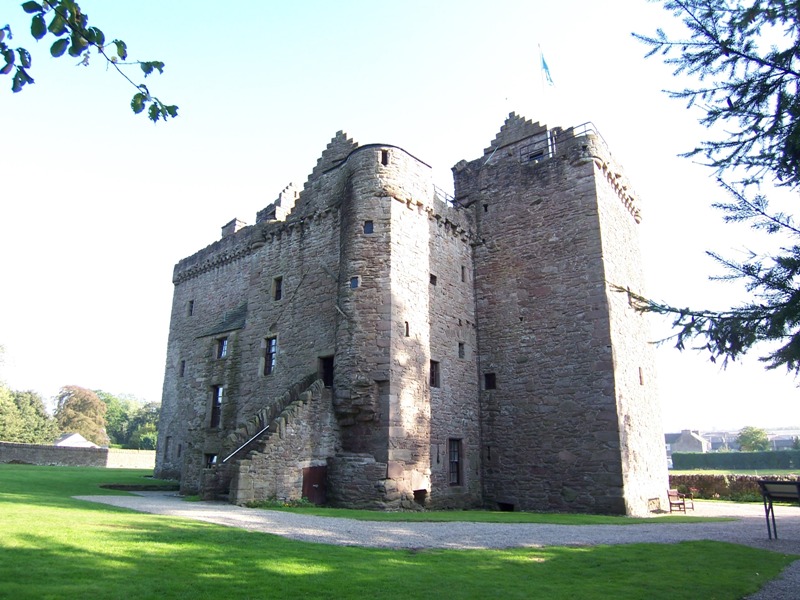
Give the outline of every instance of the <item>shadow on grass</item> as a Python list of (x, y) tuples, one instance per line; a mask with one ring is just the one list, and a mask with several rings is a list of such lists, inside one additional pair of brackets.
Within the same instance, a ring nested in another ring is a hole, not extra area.
[(90, 531), (77, 539), (68, 530), (64, 536), (42, 534), (28, 535), (21, 531), (0, 541), (7, 558), (0, 563), (3, 594), (10, 598), (54, 598), (75, 597), (108, 598), (264, 598), (292, 596), (306, 598), (414, 598), (429, 594), (433, 590), (447, 590), (447, 598), (670, 598), (679, 597), (738, 598), (772, 578), (792, 559), (772, 553), (719, 542), (688, 542), (676, 545), (640, 544), (635, 545), (481, 551), (415, 550), (382, 550), (303, 543), (261, 533), (248, 532), (170, 518), (110, 513), (105, 517), (91, 513), (83, 517), (94, 522)]

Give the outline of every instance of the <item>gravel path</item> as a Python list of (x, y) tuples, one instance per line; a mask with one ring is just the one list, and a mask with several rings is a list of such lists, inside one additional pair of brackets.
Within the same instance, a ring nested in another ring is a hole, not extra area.
[[(445, 523), (413, 522), (373, 522), (321, 517), (278, 511), (256, 510), (218, 502), (186, 502), (172, 492), (141, 492), (134, 496), (82, 496), (77, 499), (101, 503), (148, 513), (180, 517), (278, 535), (302, 541), (341, 545), (392, 548), (431, 548), (464, 549), (643, 543), (674, 543), (690, 540), (712, 540), (730, 542), (773, 551), (800, 555), (800, 507), (778, 506), (775, 511), (779, 539), (768, 540), (763, 505), (701, 502), (695, 504), (694, 516), (735, 516), (735, 521), (705, 523), (577, 526), (534, 524), (504, 524), (451, 522)], [(771, 582), (748, 600), (797, 600), (800, 596), (800, 559), (784, 570), (781, 576)]]

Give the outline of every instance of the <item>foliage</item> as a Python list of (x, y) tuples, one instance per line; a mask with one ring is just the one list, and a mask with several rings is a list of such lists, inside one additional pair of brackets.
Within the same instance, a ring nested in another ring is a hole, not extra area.
[(105, 420), (106, 406), (93, 391), (77, 386), (66, 386), (61, 389), (56, 397), (55, 417), (62, 432), (67, 433), (78, 433), (88, 440), (102, 446), (107, 445), (109, 441), (105, 428)]
[(129, 483), (138, 477), (136, 471), (0, 465), (0, 510), (3, 516), (3, 534), (0, 539), (2, 595), (13, 598), (198, 598), (302, 597), (307, 598), (411, 598), (420, 596), (420, 590), (447, 589), (449, 598), (490, 598), (673, 599), (677, 597), (708, 597), (731, 600), (752, 594), (797, 557), (721, 542), (690, 542), (679, 544), (628, 544), (615, 546), (526, 548), (499, 550), (400, 550), (365, 548), (300, 542), (274, 536), (177, 518), (126, 511), (73, 499), (77, 495), (114, 493), (97, 487), (99, 483)]
[(150, 402), (138, 408), (135, 412), (129, 424), (130, 435), (127, 447), (145, 450), (155, 450), (157, 439), (157, 430), (160, 411), (160, 403)]
[(767, 434), (763, 429), (751, 426), (747, 426), (741, 429), (737, 437), (737, 441), (741, 450), (746, 452), (763, 451), (768, 451), (770, 448), (769, 440)]
[(780, 451), (688, 453), (672, 452), (673, 470), (686, 470), (699, 469), (735, 471), (751, 470), (800, 469), (800, 450), (782, 450)]
[(51, 444), (58, 436), (58, 426), (54, 419), (48, 414), (43, 401), (39, 395), (32, 391), (13, 391), (0, 382), (0, 440), (9, 442), (39, 444)]
[(697, 473), (679, 475), (669, 474), (670, 488), (676, 488), (681, 492), (687, 494), (691, 493), (695, 499), (723, 500), (738, 502), (759, 502), (763, 499), (757, 481), (767, 478), (776, 481), (796, 481), (796, 476), (771, 476), (767, 477), (754, 475), (733, 475)]
[(160, 403), (151, 402), (141, 405), (134, 397), (123, 395), (116, 396), (102, 390), (95, 390), (96, 395), (106, 406), (106, 430), (111, 443), (125, 448), (154, 450), (156, 446), (158, 420), (160, 412)]
[[(33, 38), (39, 41), (51, 34), (55, 39), (50, 48), (51, 57), (57, 58), (66, 54), (74, 58), (80, 58), (80, 65), (89, 65), (92, 49), (137, 89), (131, 101), (131, 108), (136, 115), (147, 109), (147, 117), (154, 122), (177, 116), (178, 106), (165, 104), (158, 98), (151, 95), (147, 86), (142, 83), (137, 84), (121, 69), (122, 65), (139, 65), (145, 78), (155, 72), (163, 73), (164, 63), (158, 60), (125, 62), (128, 57), (127, 43), (117, 38), (107, 42), (102, 30), (88, 24), (88, 16), (75, 0), (44, 0), (40, 3), (32, 0), (23, 3), (22, 7), (25, 12), (32, 15), (30, 31)], [(0, 74), (9, 76), (13, 71), (12, 92), (19, 92), (28, 84), (33, 84), (34, 80), (28, 72), (32, 65), (32, 54), (23, 47), (12, 48), (7, 44), (13, 39), (10, 26), (6, 25), (0, 29), (0, 55), (5, 61)]]
[[(719, 279), (743, 281), (752, 300), (726, 310), (680, 308), (630, 293), (631, 302), (641, 311), (672, 316), (676, 348), (683, 350), (691, 340), (700, 340), (699, 348), (708, 351), (712, 361), (722, 359), (724, 365), (749, 351), (759, 342), (768, 342), (770, 350), (760, 358), (772, 369), (781, 366), (800, 374), (800, 229), (795, 227), (791, 215), (771, 211), (766, 196), (751, 191), (750, 185), (768, 180), (796, 191), (800, 183), (800, 30), (797, 6), (785, 0), (663, 0), (664, 7), (682, 20), (689, 34), (684, 39), (671, 39), (660, 28), (654, 36), (634, 35), (650, 47), (649, 56), (660, 53), (667, 64), (675, 65), (675, 73), (698, 77), (698, 85), (669, 93), (705, 111), (700, 122), (710, 128), (713, 136), (685, 156), (703, 156), (717, 172), (730, 200), (713, 204), (722, 211), (725, 222), (748, 224), (753, 230), (781, 237), (780, 247), (763, 256), (752, 253), (743, 261), (728, 260), (715, 253), (709, 253), (726, 271)], [(724, 183), (723, 174), (741, 178), (734, 184)]]

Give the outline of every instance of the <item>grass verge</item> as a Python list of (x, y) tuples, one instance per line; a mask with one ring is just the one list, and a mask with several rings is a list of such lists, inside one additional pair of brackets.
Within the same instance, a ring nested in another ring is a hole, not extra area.
[(142, 480), (144, 471), (0, 465), (0, 512), (3, 524), (0, 546), (0, 597), (17, 599), (110, 598), (284, 598), (415, 598), (446, 590), (447, 598), (648, 599), (699, 597), (732, 600), (753, 592), (797, 557), (717, 542), (693, 542), (676, 545), (638, 544), (634, 545), (480, 551), (431, 550), (427, 551), (368, 549), (296, 542), (278, 537), (164, 516), (149, 515), (71, 499), (73, 495), (126, 493), (99, 488), (99, 484), (132, 484)]

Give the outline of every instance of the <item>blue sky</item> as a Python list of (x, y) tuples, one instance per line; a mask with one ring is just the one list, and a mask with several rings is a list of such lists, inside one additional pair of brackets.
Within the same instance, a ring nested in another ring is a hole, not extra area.
[[(6, 349), (0, 376), (15, 389), (34, 389), (48, 397), (68, 383), (159, 401), (165, 359), (174, 263), (217, 239), (221, 225), (236, 217), (248, 222), (290, 182), (302, 185), (328, 141), (341, 129), (360, 143), (389, 143), (402, 147), (433, 166), (437, 185), (452, 189), (451, 166), (480, 156), (511, 111), (555, 126), (594, 122), (642, 199), (642, 246), (650, 295), (682, 305), (724, 306), (740, 293), (734, 286), (706, 281), (715, 266), (703, 253), (708, 248), (734, 255), (751, 242), (746, 231), (724, 224), (708, 205), (721, 196), (710, 171), (676, 155), (691, 148), (705, 135), (694, 113), (660, 91), (678, 84), (658, 58), (644, 59), (645, 48), (629, 34), (678, 26), (659, 5), (640, 0), (369, 2), (267, 2), (81, 0), (83, 9), (108, 37), (126, 40), (132, 58), (164, 60), (165, 74), (146, 80), (154, 94), (181, 107), (179, 119), (154, 126), (127, 108), (134, 89), (97, 59), (86, 69), (70, 58), (50, 59), (47, 42), (35, 43), (28, 34), (29, 20), (15, 2), (2, 3), (0, 24), (10, 23), (16, 42), (32, 50), (34, 85), (12, 95), (8, 78), (0, 80), (3, 159), (0, 169), (0, 252), (4, 293), (0, 299), (0, 342)], [(657, 352), (665, 429), (800, 425), (796, 381), (784, 372), (765, 373), (754, 359), (722, 371), (703, 357), (663, 348)], [(542, 86), (538, 46), (542, 47), (556, 87)], [(654, 338), (667, 330), (654, 321)]]

